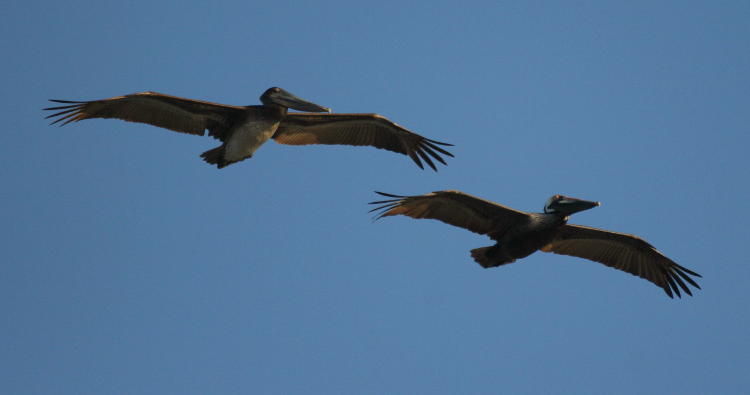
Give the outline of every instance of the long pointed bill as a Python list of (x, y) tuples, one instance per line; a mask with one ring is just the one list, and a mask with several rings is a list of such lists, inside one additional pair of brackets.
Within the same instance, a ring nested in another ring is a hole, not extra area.
[(564, 198), (556, 202), (557, 210), (569, 214), (575, 213), (596, 207), (602, 204), (599, 202), (589, 201), (567, 197)]
[(302, 99), (282, 89), (271, 98), (276, 103), (285, 107), (300, 111), (313, 112), (331, 112), (331, 108), (324, 107)]

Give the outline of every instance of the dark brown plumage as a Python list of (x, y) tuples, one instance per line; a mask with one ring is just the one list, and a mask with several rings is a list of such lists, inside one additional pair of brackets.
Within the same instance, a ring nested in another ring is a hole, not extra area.
[(679, 265), (662, 254), (647, 242), (637, 236), (575, 225), (566, 225), (570, 214), (597, 206), (599, 202), (589, 202), (558, 195), (550, 198), (543, 213), (529, 213), (513, 209), (457, 191), (440, 191), (418, 196), (401, 196), (376, 192), (393, 199), (371, 202), (380, 205), (371, 211), (379, 211), (377, 218), (396, 215), (434, 219), (481, 234), (486, 235), (497, 242), (494, 246), (472, 249), (472, 257), (485, 268), (493, 267), (513, 262), (538, 250), (588, 259), (643, 278), (662, 288), (668, 296), (681, 296), (680, 290), (692, 295), (687, 283), (699, 289), (699, 285), (689, 276), (702, 277), (696, 273)]
[(371, 146), (407, 155), (421, 168), (423, 168), (420, 158), (436, 171), (436, 167), (430, 157), (434, 158), (442, 164), (447, 165), (440, 154), (453, 157), (450, 153), (437, 145), (450, 146), (452, 145), (429, 139), (412, 132), (389, 120), (377, 114), (335, 114), (292, 113), (288, 115), (279, 127), (273, 137), (277, 143), (291, 145), (326, 144), (340, 144), (358, 146)]
[(244, 107), (227, 105), (177, 97), (154, 92), (142, 92), (107, 99), (88, 101), (73, 101), (53, 99), (49, 101), (68, 105), (44, 108), (48, 111), (62, 110), (44, 117), (48, 119), (57, 117), (51, 124), (62, 122), (61, 126), (87, 119), (100, 118), (112, 118), (133, 122), (144, 123), (178, 132), (204, 136), (206, 129), (213, 136), (232, 126), (230, 121), (240, 116), (245, 111)]
[(145, 92), (92, 101), (50, 100), (63, 105), (43, 109), (56, 112), (45, 118), (55, 118), (52, 124), (66, 124), (92, 118), (112, 118), (152, 125), (183, 133), (198, 135), (207, 133), (225, 144), (201, 154), (204, 159), (220, 168), (250, 157), (264, 143), (271, 138), (282, 144), (293, 145), (326, 144), (362, 146), (371, 146), (409, 156), (421, 169), (425, 161), (432, 169), (437, 170), (433, 160), (446, 164), (441, 155), (454, 156), (437, 145), (447, 146), (451, 145), (426, 138), (410, 131), (377, 114), (338, 114), (288, 113), (287, 108), (309, 111), (323, 112), (329, 109), (302, 100), (279, 88), (270, 88), (260, 97), (264, 105), (244, 106), (233, 106), (183, 98), (152, 92)]

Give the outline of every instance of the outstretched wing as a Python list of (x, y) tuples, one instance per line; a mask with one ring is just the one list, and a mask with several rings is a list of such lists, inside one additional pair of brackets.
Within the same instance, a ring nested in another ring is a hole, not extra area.
[(700, 275), (679, 265), (662, 254), (646, 241), (634, 235), (613, 232), (575, 225), (563, 225), (553, 241), (543, 247), (542, 251), (584, 258), (624, 271), (650, 281), (663, 289), (672, 298), (674, 293), (681, 298), (680, 288), (687, 294), (693, 296), (685, 282), (699, 289), (699, 285), (687, 275), (701, 277)]
[(326, 144), (335, 145), (371, 146), (407, 155), (422, 169), (422, 159), (435, 171), (434, 159), (445, 165), (446, 161), (439, 155), (454, 156), (439, 146), (451, 146), (451, 144), (431, 140), (412, 132), (389, 120), (377, 114), (337, 114), (289, 113), (279, 126), (273, 138), (277, 143), (292, 145)]
[(114, 118), (132, 122), (144, 123), (179, 132), (197, 135), (205, 135), (205, 130), (209, 130), (209, 134), (220, 139), (231, 126), (233, 116), (244, 111), (244, 107), (226, 105), (171, 96), (154, 92), (142, 92), (100, 100), (84, 101), (49, 100), (58, 103), (62, 103), (67, 105), (44, 108), (44, 110), (57, 112), (45, 118), (55, 118), (52, 125), (62, 121), (61, 126), (86, 119), (97, 118)]
[(451, 225), (469, 230), (476, 233), (487, 235), (497, 241), (507, 229), (529, 217), (527, 213), (509, 208), (459, 191), (438, 191), (423, 195), (415, 196), (402, 196), (376, 192), (381, 195), (393, 198), (388, 200), (370, 202), (379, 206), (370, 211), (379, 211), (377, 219), (388, 216), (403, 215), (418, 219), (425, 218), (438, 220)]

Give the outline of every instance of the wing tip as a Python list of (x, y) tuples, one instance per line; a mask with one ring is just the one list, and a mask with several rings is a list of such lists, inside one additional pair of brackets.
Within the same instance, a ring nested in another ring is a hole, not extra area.
[(378, 191), (374, 191), (375, 193), (385, 197), (392, 198), (384, 200), (368, 202), (368, 204), (373, 205), (380, 205), (368, 211), (370, 213), (374, 212), (376, 213), (372, 220), (375, 221), (384, 217), (391, 215), (389, 212), (391, 209), (397, 207), (408, 196), (402, 196)]

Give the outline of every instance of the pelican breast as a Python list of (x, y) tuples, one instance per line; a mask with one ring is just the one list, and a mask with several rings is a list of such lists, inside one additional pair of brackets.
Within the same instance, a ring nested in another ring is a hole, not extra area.
[(261, 118), (259, 119), (249, 119), (235, 127), (229, 134), (229, 138), (226, 143), (224, 159), (231, 162), (240, 160), (251, 157), (255, 151), (273, 136), (277, 129), (280, 123), (278, 119)]

